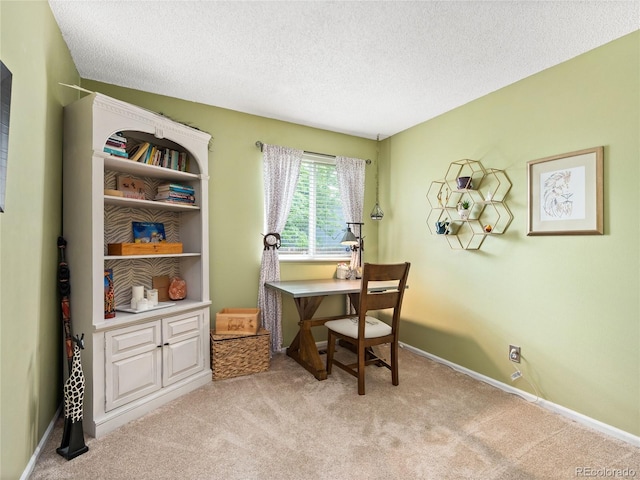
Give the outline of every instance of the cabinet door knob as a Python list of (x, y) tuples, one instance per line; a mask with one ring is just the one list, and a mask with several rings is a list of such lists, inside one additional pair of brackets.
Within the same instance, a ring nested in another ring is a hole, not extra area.
[(167, 342), (163, 344), (165, 345), (163, 346), (167, 346), (170, 345), (169, 342)]

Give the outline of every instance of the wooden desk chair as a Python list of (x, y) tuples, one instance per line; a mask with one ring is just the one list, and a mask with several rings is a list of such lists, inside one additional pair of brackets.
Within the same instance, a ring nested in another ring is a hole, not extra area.
[[(350, 317), (326, 322), (325, 325), (328, 329), (328, 337), (326, 369), (329, 375), (334, 364), (354, 376), (358, 378), (358, 394), (365, 395), (365, 366), (372, 364), (384, 365), (392, 371), (392, 385), (399, 385), (398, 370), (398, 337), (400, 313), (409, 270), (411, 263), (395, 264), (373, 264), (365, 263), (363, 270), (361, 291), (359, 297), (358, 314)], [(337, 338), (353, 346), (357, 354), (357, 362), (352, 364), (346, 364), (334, 359), (335, 344)], [(372, 281), (397, 281), (399, 288), (380, 292), (369, 292), (368, 283)], [(391, 364), (376, 356), (372, 351), (371, 346), (391, 343)], [(391, 325), (367, 315), (367, 311), (389, 309), (393, 309)]]

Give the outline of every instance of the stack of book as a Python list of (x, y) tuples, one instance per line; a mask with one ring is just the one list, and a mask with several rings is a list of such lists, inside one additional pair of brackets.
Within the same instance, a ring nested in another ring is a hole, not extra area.
[(105, 152), (111, 155), (125, 158), (129, 158), (126, 147), (127, 147), (127, 139), (119, 132), (113, 134), (108, 138), (103, 150)]
[(195, 203), (194, 188), (187, 185), (172, 183), (166, 183), (159, 186), (155, 200), (170, 203), (190, 205), (194, 205)]
[(131, 146), (128, 150), (129, 157), (131, 160), (150, 165), (153, 165), (180, 171), (187, 171), (187, 153), (181, 152), (167, 148), (154, 145), (147, 142), (143, 142)]

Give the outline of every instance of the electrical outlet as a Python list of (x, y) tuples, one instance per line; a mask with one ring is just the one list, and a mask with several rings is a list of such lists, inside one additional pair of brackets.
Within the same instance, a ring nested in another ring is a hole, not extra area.
[(512, 362), (519, 363), (520, 363), (521, 359), (521, 350), (519, 346), (511, 345), (509, 345), (509, 358)]

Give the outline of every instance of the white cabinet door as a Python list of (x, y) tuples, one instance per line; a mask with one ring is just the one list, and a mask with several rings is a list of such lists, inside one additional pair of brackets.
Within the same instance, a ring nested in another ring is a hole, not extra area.
[(159, 320), (145, 324), (127, 327), (111, 331), (105, 333), (105, 351), (106, 380), (105, 389), (106, 401), (105, 410), (108, 411), (159, 390), (162, 386), (161, 322)]
[(202, 327), (204, 320), (203, 310), (163, 319), (163, 385), (166, 386), (204, 370), (203, 339)]

